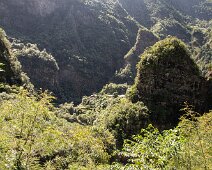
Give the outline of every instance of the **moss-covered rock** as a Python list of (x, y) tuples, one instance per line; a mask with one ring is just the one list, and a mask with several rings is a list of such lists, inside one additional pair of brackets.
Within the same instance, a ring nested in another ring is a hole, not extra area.
[(22, 85), (23, 83), (21, 68), (20, 64), (15, 57), (12, 56), (10, 52), (10, 45), (6, 37), (6, 35), (4, 31), (0, 28), (0, 62), (2, 66), (1, 67), (0, 78), (0, 82), (2, 83), (6, 83), (10, 85), (14, 85), (14, 84), (18, 85)]
[(197, 66), (191, 58), (185, 44), (181, 41), (174, 37), (170, 37), (157, 43), (149, 49), (145, 51), (141, 57), (141, 60), (138, 64), (138, 71), (135, 83), (131, 89), (128, 94), (133, 102), (142, 101), (146, 104), (152, 113), (151, 116), (153, 121), (155, 121), (161, 124), (171, 124), (176, 123), (180, 115), (179, 113), (180, 109), (184, 106), (184, 101), (195, 106), (195, 109), (203, 113), (207, 108), (206, 100), (208, 87), (205, 79), (200, 76), (199, 70)]

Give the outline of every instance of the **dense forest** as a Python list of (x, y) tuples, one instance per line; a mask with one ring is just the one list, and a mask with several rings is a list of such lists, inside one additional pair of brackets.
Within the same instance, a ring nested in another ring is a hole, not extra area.
[(206, 0), (63, 0), (0, 0), (0, 165), (0, 169), (5, 170), (147, 170), (208, 170), (212, 168), (212, 33), (212, 0)]

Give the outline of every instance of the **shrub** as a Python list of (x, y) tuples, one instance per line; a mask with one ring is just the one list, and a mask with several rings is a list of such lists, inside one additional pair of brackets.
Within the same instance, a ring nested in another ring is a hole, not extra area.
[(1, 153), (0, 158), (0, 169), (65, 169), (72, 166), (72, 164), (78, 164), (83, 167), (90, 166), (95, 166), (102, 163), (103, 164), (108, 162), (109, 156), (103, 143), (112, 142), (112, 141), (97, 133), (92, 127), (84, 126), (74, 123), (69, 123), (63, 119), (57, 118), (53, 112), (54, 108), (49, 101), (53, 98), (45, 93), (37, 97), (31, 96), (26, 90), (20, 90), (19, 94), (14, 94), (13, 99), (1, 102), (0, 108), (1, 112), (0, 117), (0, 126), (1, 130), (0, 135), (0, 149)]

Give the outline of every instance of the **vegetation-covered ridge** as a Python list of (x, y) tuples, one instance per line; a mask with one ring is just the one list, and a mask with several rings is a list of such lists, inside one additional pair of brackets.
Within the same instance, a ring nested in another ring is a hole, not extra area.
[(30, 80), (35, 87), (36, 89), (40, 89), (41, 86), (43, 90), (50, 90), (51, 88), (51, 91), (55, 92), (55, 90), (59, 88), (58, 85), (59, 84), (57, 79), (58, 77), (59, 67), (57, 62), (53, 56), (46, 51), (46, 49), (40, 50), (37, 45), (38, 44), (26, 43), (22, 42), (19, 40), (12, 38), (10, 38), (11, 44), (11, 51), (15, 57), (19, 60), (22, 66), (22, 70), (29, 75), (30, 75)]
[(183, 106), (185, 101), (194, 106), (197, 111), (202, 112), (207, 111), (211, 106), (211, 97), (209, 92), (211, 87), (210, 81), (206, 81), (206, 79), (200, 75), (200, 71), (197, 66), (191, 58), (191, 56), (186, 46), (183, 42), (178, 39), (173, 37), (170, 37), (158, 42), (153, 46), (145, 51), (141, 56), (141, 59), (138, 65), (137, 77), (136, 78), (135, 83), (131, 89), (128, 94), (133, 102), (143, 101), (148, 107), (152, 113), (152, 119), (160, 122), (163, 124), (176, 122), (180, 115), (179, 111)]
[[(3, 83), (11, 85), (22, 85), (26, 87), (30, 88), (31, 85), (29, 81), (29, 78), (22, 72), (20, 63), (11, 51), (10, 47), (11, 49), (10, 43), (7, 38), (5, 32), (0, 27), (0, 59), (1, 67), (0, 78), (0, 82)], [(3, 88), (5, 87), (1, 86), (1, 91), (5, 89)]]
[[(159, 37), (152, 32), (148, 30), (145, 28), (140, 28), (138, 32), (135, 45), (131, 48), (129, 52), (124, 56), (125, 63), (123, 67), (123, 68), (120, 69), (120, 71), (116, 72), (114, 79), (113, 77), (113, 82), (122, 83), (126, 83), (132, 85), (136, 76), (136, 66), (139, 61), (140, 58), (139, 57), (145, 50), (147, 48), (153, 45), (158, 41), (159, 41)], [(146, 41), (147, 40), (149, 41)]]

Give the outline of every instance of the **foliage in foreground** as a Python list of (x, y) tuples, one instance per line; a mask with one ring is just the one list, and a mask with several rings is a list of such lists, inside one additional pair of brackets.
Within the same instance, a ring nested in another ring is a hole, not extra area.
[[(208, 113), (201, 117), (195, 117), (197, 114), (187, 107), (184, 109), (185, 114), (177, 128), (160, 132), (150, 124), (147, 129), (142, 129), (138, 135), (136, 131), (141, 127), (136, 120), (145, 123), (145, 115), (148, 111), (141, 102), (135, 104), (131, 103), (125, 98), (116, 98), (117, 102), (113, 103), (115, 99), (110, 99), (111, 101), (107, 103), (107, 107), (99, 107), (95, 113), (95, 117), (94, 122), (90, 125), (81, 125), (77, 123), (71, 123), (62, 118), (58, 118), (55, 113), (55, 109), (50, 103), (51, 97), (45, 93), (37, 97), (31, 95), (23, 89), (18, 94), (13, 94), (9, 100), (1, 100), (0, 111), (1, 109), (0, 120), (0, 169), (18, 169), (22, 170), (27, 169), (52, 169), (106, 169), (118, 169), (151, 169), (156, 170), (169, 169), (209, 169), (212, 165), (212, 154), (211, 149), (212, 127), (211, 129), (212, 112)], [(122, 151), (116, 151), (113, 155), (115, 141), (113, 135), (117, 141), (121, 144), (121, 140), (125, 140)], [(110, 166), (109, 164), (111, 156), (118, 161)], [(83, 113), (88, 116), (95, 109)], [(129, 138), (132, 133), (137, 134), (133, 138)]]
[(0, 136), (0, 169), (69, 169), (73, 169), (73, 167), (92, 167), (101, 164), (108, 163), (109, 157), (108, 153), (106, 151), (105, 143), (113, 143), (113, 137), (109, 134), (106, 133), (100, 134), (88, 126), (83, 126), (74, 123), (72, 124), (62, 119), (57, 118), (53, 112), (54, 108), (50, 103), (51, 98), (45, 93), (38, 97), (30, 96), (27, 91), (21, 90), (19, 94), (15, 94), (13, 99), (1, 103), (0, 108), (1, 112), (0, 117), (0, 129), (1, 127)]
[(139, 135), (134, 136), (132, 140), (125, 140), (124, 149), (119, 153), (119, 157), (124, 158), (127, 162), (125, 166), (118, 164), (114, 164), (111, 169), (152, 169), (156, 170), (165, 169), (169, 170), (172, 169), (188, 170), (195, 169), (202, 169), (209, 170), (212, 166), (212, 158), (211, 160), (212, 153), (211, 149), (212, 129), (212, 122), (211, 124), (212, 116), (212, 112), (208, 113), (203, 116), (198, 118), (194, 116), (192, 116), (196, 114), (186, 107), (185, 111), (188, 113), (182, 119), (182, 120), (177, 128), (160, 132), (155, 128), (151, 125), (146, 129), (142, 129)]

